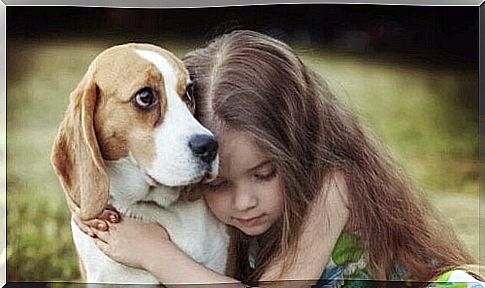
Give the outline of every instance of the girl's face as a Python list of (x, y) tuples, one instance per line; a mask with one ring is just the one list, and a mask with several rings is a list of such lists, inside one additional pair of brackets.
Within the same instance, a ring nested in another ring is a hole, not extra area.
[(218, 178), (205, 186), (203, 194), (209, 207), (218, 219), (228, 225), (234, 226), (246, 234), (252, 236), (259, 235), (267, 231), (278, 219), (282, 215), (283, 197), (283, 187), (280, 176), (273, 165), (250, 139), (241, 132), (224, 131), (219, 139), (220, 147), (220, 171)]

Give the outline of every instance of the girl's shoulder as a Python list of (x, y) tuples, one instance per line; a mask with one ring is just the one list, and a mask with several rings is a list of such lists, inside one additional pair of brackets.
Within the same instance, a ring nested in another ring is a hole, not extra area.
[(477, 288), (481, 287), (485, 288), (485, 282), (483, 278), (477, 275), (479, 273), (475, 273), (465, 268), (461, 268), (449, 271), (441, 275), (427, 287), (435, 288), (433, 287), (439, 288), (443, 287), (452, 288), (466, 288), (470, 287)]

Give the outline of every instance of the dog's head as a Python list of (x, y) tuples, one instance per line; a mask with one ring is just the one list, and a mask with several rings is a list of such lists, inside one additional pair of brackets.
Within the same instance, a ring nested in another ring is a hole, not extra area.
[(96, 217), (103, 209), (108, 201), (109, 178), (106, 171), (104, 160), (115, 160), (130, 156), (144, 173), (146, 181), (149, 185), (181, 186), (190, 184), (205, 178), (212, 178), (216, 176), (218, 167), (217, 144), (211, 132), (202, 126), (192, 115), (195, 109), (189, 76), (181, 61), (171, 53), (156, 46), (145, 44), (125, 44), (105, 50), (92, 62), (87, 72), (70, 97), (70, 102), (53, 147), (51, 160), (66, 193), (80, 208), (82, 220)]

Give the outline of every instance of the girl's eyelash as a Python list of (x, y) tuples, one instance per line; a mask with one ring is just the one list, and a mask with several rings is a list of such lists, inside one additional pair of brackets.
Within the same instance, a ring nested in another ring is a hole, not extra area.
[(269, 173), (265, 174), (258, 174), (254, 176), (259, 180), (264, 181), (266, 181), (272, 179), (277, 173), (277, 169), (275, 168), (273, 168)]

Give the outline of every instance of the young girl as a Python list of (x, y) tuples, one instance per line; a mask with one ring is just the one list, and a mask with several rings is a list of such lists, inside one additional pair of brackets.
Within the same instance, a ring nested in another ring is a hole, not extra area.
[(457, 281), (478, 282), (466, 266), (476, 262), (459, 242), (453, 232), (441, 223), (427, 202), (419, 196), (406, 178), (388, 156), (365, 132), (353, 114), (338, 101), (321, 78), (305, 65), (286, 44), (265, 35), (249, 31), (235, 31), (215, 39), (207, 47), (190, 52), (184, 60), (193, 80), (198, 119), (219, 137), (221, 165), (220, 176), (213, 183), (201, 184), (198, 189), (217, 218), (231, 227), (234, 252), (230, 264), (236, 269), (229, 275), (220, 275), (196, 263), (177, 248), (162, 227), (125, 218), (118, 223), (100, 221), (76, 222), (87, 231), (92, 228), (96, 242), (101, 250), (114, 259), (128, 265), (148, 270), (163, 283), (250, 283), (271, 280), (306, 279), (324, 279), (336, 286), (357, 284), (357, 280), (408, 280), (421, 282), (436, 281), (453, 282)]

